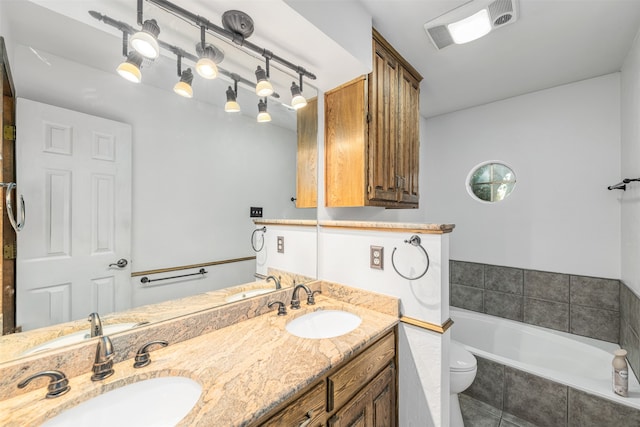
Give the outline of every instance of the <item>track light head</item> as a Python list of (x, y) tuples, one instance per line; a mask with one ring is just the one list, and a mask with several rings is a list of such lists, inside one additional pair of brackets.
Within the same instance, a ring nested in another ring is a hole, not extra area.
[(196, 53), (198, 54), (199, 58), (196, 64), (196, 72), (202, 77), (206, 79), (215, 79), (218, 75), (218, 70), (217, 63), (221, 62), (224, 57), (224, 53), (212, 44), (208, 44), (196, 43)]
[(271, 117), (267, 110), (267, 104), (266, 97), (264, 100), (260, 99), (258, 106), (259, 113), (258, 114), (257, 118), (257, 122), (262, 123), (271, 121)]
[(117, 67), (117, 71), (119, 75), (128, 80), (135, 83), (141, 83), (141, 72), (140, 70), (143, 59), (139, 53), (135, 51), (131, 51), (128, 55), (126, 60)]
[(267, 72), (258, 65), (255, 73), (257, 82), (256, 89), (256, 94), (261, 97), (266, 97), (272, 95), (274, 91), (273, 87), (269, 81), (267, 77)]
[(194, 77), (191, 68), (188, 68), (182, 72), (180, 80), (174, 87), (174, 92), (184, 97), (189, 98), (193, 98), (193, 90), (191, 85)]
[(154, 59), (158, 57), (160, 51), (157, 38), (160, 32), (160, 29), (155, 19), (151, 19), (145, 21), (142, 27), (142, 30), (131, 36), (130, 41), (131, 46), (145, 58)]
[(304, 107), (308, 104), (301, 92), (300, 86), (297, 85), (296, 82), (292, 82), (291, 89), (292, 97), (291, 106), (296, 110)]
[(227, 101), (225, 105), (225, 111), (228, 112), (240, 112), (240, 107), (236, 99), (237, 99), (237, 94), (231, 86), (229, 86), (226, 92)]

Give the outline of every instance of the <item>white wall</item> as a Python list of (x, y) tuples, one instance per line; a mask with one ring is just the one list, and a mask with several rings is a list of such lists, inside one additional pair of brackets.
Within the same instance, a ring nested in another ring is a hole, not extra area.
[[(268, 267), (309, 277), (317, 277), (317, 226), (293, 226), (268, 224), (266, 233), (257, 232), (255, 237), (256, 249), (260, 249), (256, 254), (256, 274), (268, 275)], [(277, 240), (280, 235), (284, 240), (284, 253), (278, 253)], [(264, 225), (257, 225), (256, 228), (261, 229)], [(262, 243), (264, 237), (264, 246)]]
[[(426, 153), (426, 161), (421, 164), (421, 208), (426, 210), (428, 220), (434, 222), (452, 222), (457, 225), (451, 237), (451, 259), (600, 277), (620, 278), (620, 192), (608, 191), (606, 187), (620, 181), (620, 74), (614, 73), (432, 118), (427, 121), (421, 150)], [(516, 190), (503, 203), (483, 204), (472, 199), (465, 189), (465, 178), (474, 166), (486, 160), (501, 160), (514, 168), (517, 178)]]
[[(420, 249), (403, 242), (416, 233), (388, 232), (373, 230), (332, 228), (320, 226), (318, 238), (318, 278), (400, 298), (400, 315), (441, 326), (449, 317), (448, 295), (449, 285), (449, 234), (420, 234), (421, 242), (429, 256), (429, 268), (424, 276), (416, 280), (406, 280), (395, 272), (392, 262), (392, 257), (399, 272), (406, 276), (418, 277), (427, 265), (425, 256)], [(399, 328), (398, 348), (399, 358), (399, 414), (401, 426), (448, 426), (449, 403), (448, 348), (450, 338), (448, 333), (441, 334), (402, 323)], [(370, 245), (384, 247), (383, 270), (370, 268)]]
[[(132, 271), (142, 271), (253, 255), (249, 239), (254, 226), (249, 216), (249, 206), (263, 206), (265, 216), (277, 218), (315, 218), (315, 211), (298, 209), (289, 200), (295, 193), (296, 132), (268, 124), (257, 124), (254, 118), (224, 113), (222, 107), (181, 98), (169, 91), (129, 83), (114, 73), (107, 73), (39, 51), (42, 61), (26, 46), (16, 46), (12, 67), (18, 96), (131, 124), (133, 128), (133, 179)], [(210, 267), (209, 284), (201, 280), (194, 284), (200, 291), (253, 280), (254, 262), (248, 267), (240, 266), (234, 278), (219, 267)], [(134, 277), (134, 299), (138, 304), (156, 301), (161, 294), (166, 299), (182, 296), (189, 287), (181, 283), (145, 292)], [(221, 277), (216, 277), (216, 269), (220, 270)]]
[[(624, 64), (621, 75), (621, 96), (622, 112), (621, 123), (622, 153), (621, 178), (640, 178), (640, 41), (637, 36), (635, 41)], [(627, 185), (627, 191), (617, 193), (618, 204), (621, 208), (621, 276), (622, 281), (636, 293), (640, 295), (640, 182), (634, 182)]]

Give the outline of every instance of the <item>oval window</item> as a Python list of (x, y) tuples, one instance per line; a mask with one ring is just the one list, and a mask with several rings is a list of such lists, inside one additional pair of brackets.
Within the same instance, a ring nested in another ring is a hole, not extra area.
[(503, 200), (513, 191), (516, 183), (516, 178), (515, 174), (511, 168), (503, 163), (494, 161), (490, 161), (481, 164), (472, 169), (467, 179), (467, 190), (472, 197), (483, 202), (495, 202)]

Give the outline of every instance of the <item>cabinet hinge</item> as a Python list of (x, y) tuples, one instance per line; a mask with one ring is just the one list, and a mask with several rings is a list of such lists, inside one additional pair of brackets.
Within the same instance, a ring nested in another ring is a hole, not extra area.
[(369, 113), (367, 113), (366, 116), (366, 122), (369, 123), (371, 122), (372, 118), (371, 114)]
[(15, 141), (16, 137), (16, 127), (11, 125), (5, 125), (3, 131), (3, 138), (6, 140)]
[(3, 248), (3, 258), (6, 260), (11, 260), (16, 259), (17, 252), (16, 243), (14, 242), (9, 244), (5, 244)]

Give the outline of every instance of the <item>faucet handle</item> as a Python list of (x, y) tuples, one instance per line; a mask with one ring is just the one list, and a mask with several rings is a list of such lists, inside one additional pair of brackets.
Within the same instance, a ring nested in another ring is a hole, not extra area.
[(270, 308), (274, 305), (277, 304), (278, 306), (278, 311), (277, 315), (279, 316), (283, 316), (287, 314), (286, 307), (284, 303), (279, 301), (275, 301), (268, 304), (268, 308)]
[(157, 340), (145, 344), (140, 348), (136, 354), (134, 363), (133, 368), (141, 368), (146, 366), (150, 364), (151, 360), (150, 359), (149, 348), (154, 345), (160, 345), (164, 347), (168, 346), (168, 342), (163, 340)]
[(68, 384), (68, 380), (63, 372), (55, 370), (48, 371), (42, 371), (28, 377), (19, 383), (17, 387), (21, 389), (25, 387), (34, 379), (41, 377), (50, 377), (50, 382), (48, 386), (48, 393), (46, 394), (46, 398), (54, 398), (62, 395), (66, 393), (70, 390), (70, 386)]
[(307, 305), (315, 305), (315, 294), (319, 293), (320, 294), (322, 293), (321, 290), (317, 290), (308, 295), (307, 301)]

